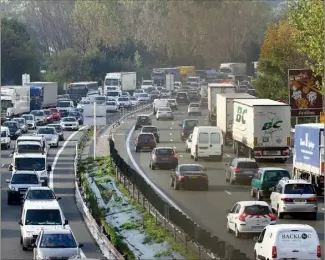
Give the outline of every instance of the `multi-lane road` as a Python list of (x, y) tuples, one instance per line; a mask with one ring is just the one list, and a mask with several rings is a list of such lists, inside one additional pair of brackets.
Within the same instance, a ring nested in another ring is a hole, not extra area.
[[(226, 220), (227, 210), (230, 209), (235, 202), (245, 200), (252, 200), (250, 193), (250, 187), (242, 185), (231, 185), (225, 181), (225, 164), (229, 163), (234, 156), (230, 147), (226, 147), (224, 157), (222, 162), (214, 162), (201, 160), (194, 162), (202, 165), (207, 169), (207, 173), (209, 177), (209, 191), (195, 191), (175, 190), (170, 187), (170, 171), (166, 170), (156, 170), (152, 171), (148, 166), (148, 162), (149, 154), (145, 152), (141, 153), (135, 153), (133, 143), (134, 136), (139, 132), (131, 132), (134, 122), (122, 124), (114, 137), (116, 143), (116, 147), (122, 157), (131, 165), (136, 169), (140, 169), (158, 188), (189, 216), (200, 225), (215, 235), (223, 239), (249, 256), (253, 258), (253, 249), (254, 243), (251, 236), (242, 239), (238, 239), (232, 234), (227, 233), (226, 228)], [(187, 114), (187, 107), (184, 106), (175, 112), (175, 121), (157, 121), (154, 117), (151, 123), (159, 128), (160, 132), (160, 147), (166, 146), (175, 148), (179, 156), (179, 163), (194, 163), (189, 154), (185, 152), (185, 144), (180, 139), (180, 129), (179, 124), (182, 119), (190, 118)], [(278, 223), (306, 223), (312, 226), (316, 229), (321, 240), (321, 244), (324, 244), (324, 202), (320, 199), (317, 220), (295, 219), (288, 217), (284, 219), (278, 220)], [(292, 159), (286, 163), (278, 163), (270, 162), (260, 163), (261, 167), (265, 166), (274, 167), (281, 167), (292, 171)], [(200, 125), (208, 125), (207, 116), (207, 111), (203, 109), (203, 115), (196, 117), (190, 117), (199, 119)]]
[[(74, 178), (73, 167), (75, 152), (75, 146), (85, 129), (81, 129), (77, 132), (64, 132), (65, 141), (61, 142), (59, 148), (51, 148), (49, 154), (48, 161), (52, 166), (52, 170), (53, 181), (48, 184), (53, 187), (56, 194), (61, 197), (60, 204), (65, 215), (69, 221), (69, 225), (74, 233), (78, 242), (84, 244), (83, 253), (86, 257), (99, 259), (103, 257), (100, 251), (88, 230), (75, 204), (74, 191)], [(8, 167), (12, 159), (11, 155), (13, 148), (9, 150), (2, 150), (1, 153), (1, 204), (1, 259), (33, 259), (32, 251), (27, 252), (23, 251), (20, 245), (20, 226), (17, 224), (20, 217), (21, 206), (7, 206), (7, 191), (8, 185), (5, 180), (10, 178), (12, 173), (8, 171)], [(30, 135), (34, 131), (29, 131)], [(10, 144), (14, 145), (15, 141)]]

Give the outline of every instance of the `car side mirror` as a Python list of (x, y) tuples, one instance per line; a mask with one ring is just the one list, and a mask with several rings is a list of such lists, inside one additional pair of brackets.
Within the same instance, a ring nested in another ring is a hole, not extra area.
[(61, 197), (57, 197), (57, 200), (61, 200), (62, 198)]
[(13, 171), (13, 165), (10, 164), (8, 168), (9, 171)]
[(259, 237), (255, 236), (254, 238), (253, 236), (253, 241), (259, 243)]
[(65, 220), (64, 223), (64, 227), (66, 224), (67, 226), (69, 222), (67, 221), (69, 220)]
[(225, 212), (230, 213), (231, 213), (233, 212), (229, 209)]
[(52, 169), (51, 165), (47, 165), (47, 170), (48, 172), (52, 171)]
[(20, 226), (23, 226), (22, 220), (19, 220), (18, 223)]
[(10, 179), (6, 179), (6, 183), (10, 183)]
[(78, 247), (79, 248), (83, 248), (84, 245), (83, 244), (79, 244)]

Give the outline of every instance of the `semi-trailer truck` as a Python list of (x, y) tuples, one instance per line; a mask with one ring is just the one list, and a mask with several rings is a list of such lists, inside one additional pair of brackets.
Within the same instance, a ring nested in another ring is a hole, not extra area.
[(28, 83), (25, 83), (24, 86), (29, 88), (30, 90), (30, 110), (38, 110), (55, 106), (57, 101), (58, 91), (58, 83), (56, 82), (32, 82)]
[(136, 72), (118, 72), (114, 73), (107, 73), (105, 77), (103, 91), (104, 95), (107, 95), (108, 90), (109, 91), (120, 91), (129, 92), (131, 95), (136, 89)]
[(293, 177), (297, 179), (304, 179), (308, 180), (313, 183), (318, 194), (319, 195), (323, 195), (324, 191), (324, 124), (316, 123), (309, 124), (300, 124), (295, 126), (294, 148), (293, 165)]
[(267, 159), (278, 160), (284, 163), (290, 156), (290, 146), (291, 126), (290, 122), (291, 110), (290, 105), (268, 99), (234, 99), (234, 118), (232, 130), (233, 134), (233, 147), (235, 155), (238, 157), (242, 155), (252, 158), (259, 159)]

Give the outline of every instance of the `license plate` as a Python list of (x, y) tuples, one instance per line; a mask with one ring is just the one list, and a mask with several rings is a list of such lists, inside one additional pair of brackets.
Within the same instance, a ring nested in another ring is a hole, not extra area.
[(295, 201), (295, 202), (302, 203), (304, 203), (306, 201), (302, 199), (298, 199), (296, 200)]
[(264, 151), (264, 155), (281, 155), (281, 152), (279, 151)]
[(163, 158), (162, 160), (166, 161), (170, 159), (168, 158)]
[(191, 179), (197, 179), (199, 177), (193, 176), (188, 177)]
[(209, 148), (205, 147), (199, 147), (199, 148), (204, 150)]
[(146, 146), (142, 148), (146, 149), (150, 149), (150, 147), (148, 146)]
[(252, 172), (250, 171), (245, 171), (242, 173), (247, 174), (252, 174)]
[(254, 230), (259, 230), (264, 228), (264, 226), (252, 226), (251, 228)]
[(180, 97), (180, 99), (184, 99), (184, 97)]

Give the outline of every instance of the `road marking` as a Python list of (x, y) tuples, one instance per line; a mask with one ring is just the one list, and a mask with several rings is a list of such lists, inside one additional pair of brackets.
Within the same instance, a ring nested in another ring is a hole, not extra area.
[(4, 167), (6, 165), (2, 164), (1, 163), (1, 167)]
[(232, 157), (228, 154), (224, 154), (229, 158)]
[(174, 128), (170, 127), (170, 131), (171, 130)]
[(169, 134), (172, 135), (172, 133)]
[(176, 204), (173, 200), (172, 200), (161, 190), (155, 185), (141, 169), (136, 162), (131, 152), (130, 145), (129, 146), (134, 130), (134, 125), (128, 135), (127, 139), (126, 144), (127, 153), (135, 169), (145, 180), (152, 188), (154, 188), (157, 193), (166, 201), (172, 206), (176, 209), (185, 214)]
[(184, 156), (180, 154), (179, 156), (182, 158)]
[(9, 157), (13, 157), (13, 154), (9, 154)]
[(232, 195), (232, 193), (226, 190), (223, 191), (229, 195)]
[(173, 140), (170, 140), (170, 142), (173, 142)]
[(175, 122), (172, 122), (172, 126), (174, 123)]
[(324, 208), (321, 209), (324, 211)]

